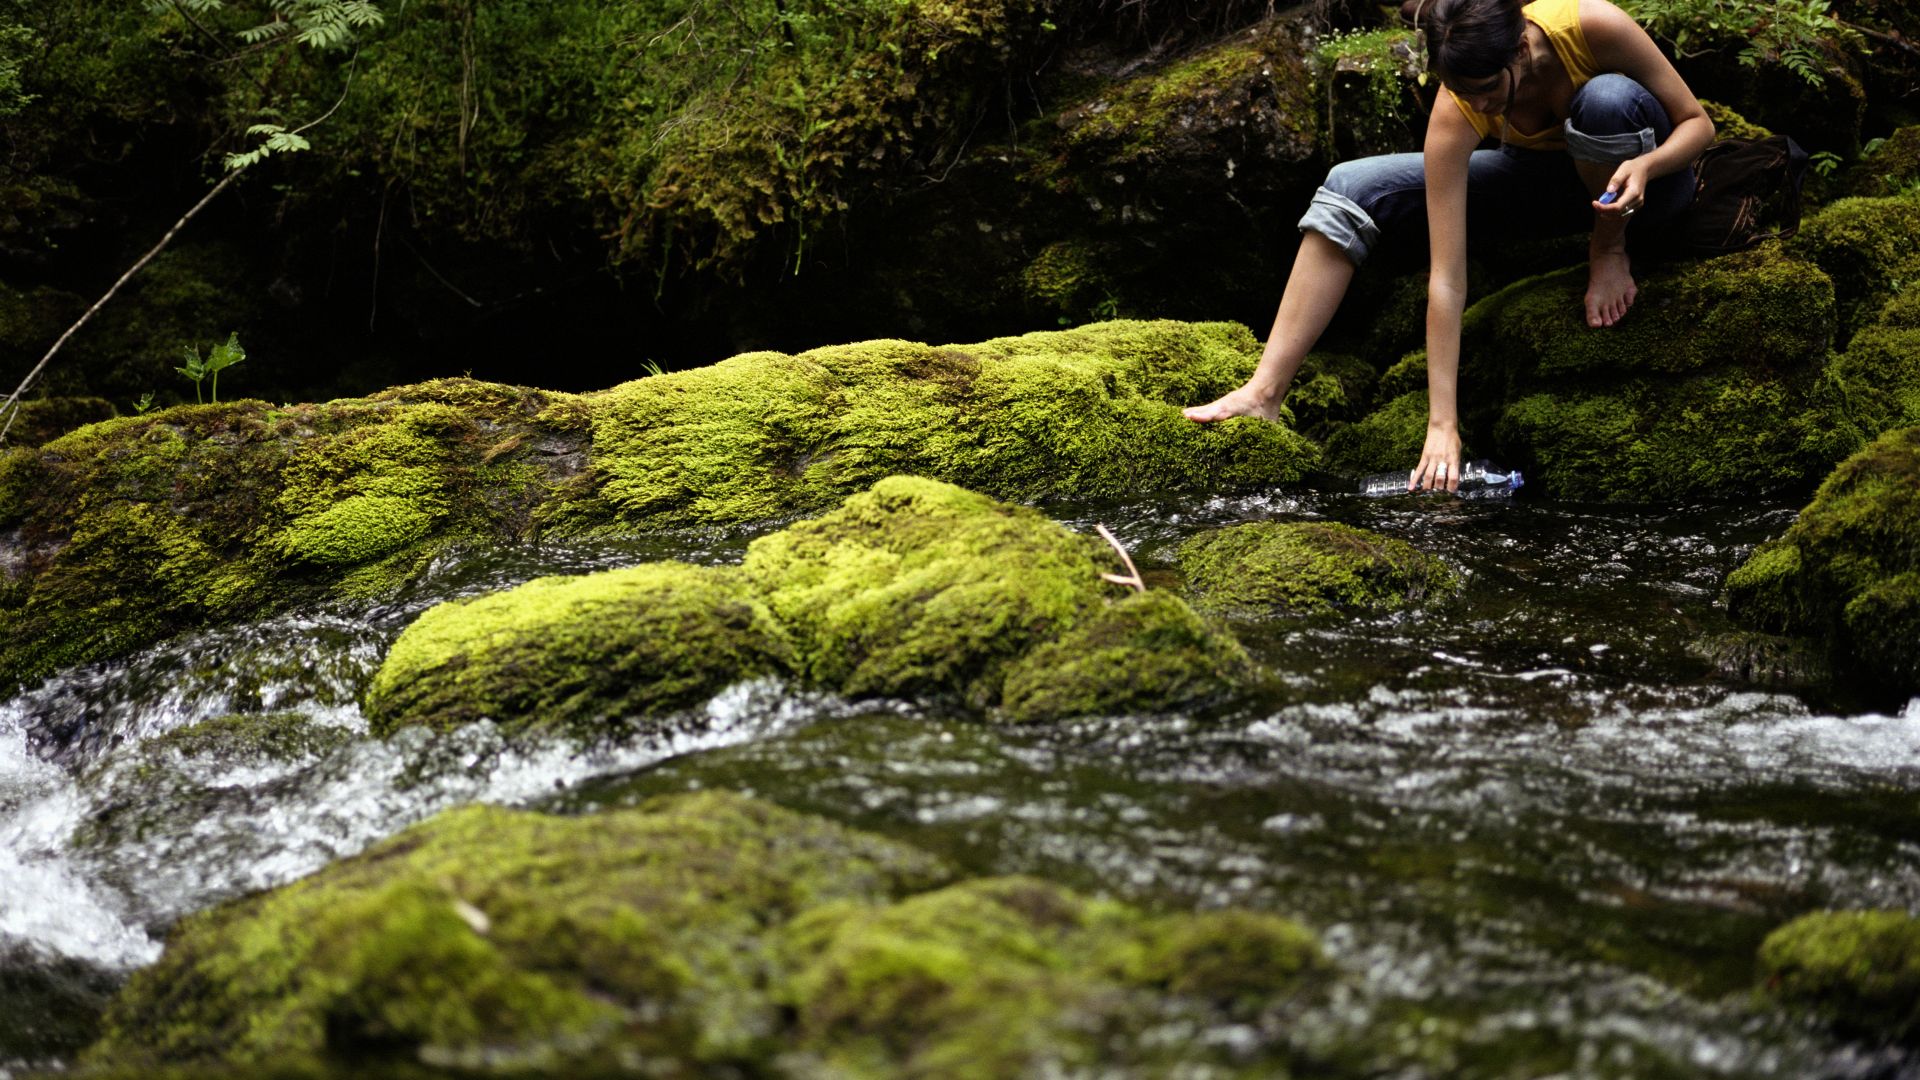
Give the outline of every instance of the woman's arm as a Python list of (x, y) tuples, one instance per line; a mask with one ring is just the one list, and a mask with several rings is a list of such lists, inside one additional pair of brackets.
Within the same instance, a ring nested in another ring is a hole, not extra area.
[(1410, 477), (1409, 489), (1458, 488), (1461, 459), (1457, 396), (1461, 319), (1467, 292), (1467, 177), (1469, 157), (1481, 138), (1457, 107), (1453, 107), (1444, 92), (1431, 111), (1424, 146), (1424, 161), (1430, 240), (1430, 269), (1426, 332), (1429, 391), (1429, 424), (1421, 459)]
[(1640, 83), (1661, 103), (1674, 127), (1668, 138), (1652, 152), (1622, 163), (1608, 185), (1620, 196), (1608, 206), (1594, 205), (1597, 212), (1611, 214), (1641, 203), (1649, 181), (1687, 168), (1714, 138), (1714, 125), (1674, 67), (1649, 36), (1631, 17), (1607, 0), (1580, 0), (1580, 25), (1587, 44), (1601, 70), (1621, 73)]

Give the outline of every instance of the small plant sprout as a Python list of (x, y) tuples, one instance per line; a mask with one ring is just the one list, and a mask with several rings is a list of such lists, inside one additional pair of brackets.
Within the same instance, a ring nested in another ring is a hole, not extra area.
[(1116, 552), (1128, 571), (1127, 575), (1108, 573), (1101, 573), (1102, 579), (1111, 583), (1130, 587), (1142, 593), (1147, 592), (1145, 583), (1127, 551), (1109, 529), (1103, 524), (1095, 524), (1095, 530)]
[(182, 349), (185, 365), (175, 370), (194, 382), (196, 390), (196, 403), (203, 403), (200, 391), (202, 381), (211, 378), (210, 401), (217, 404), (217, 377), (220, 370), (241, 362), (246, 358), (246, 353), (237, 341), (237, 333), (232, 333), (226, 343), (213, 345), (203, 361), (196, 346)]
[(136, 415), (143, 415), (152, 409), (154, 404), (154, 393), (148, 390), (132, 406)]

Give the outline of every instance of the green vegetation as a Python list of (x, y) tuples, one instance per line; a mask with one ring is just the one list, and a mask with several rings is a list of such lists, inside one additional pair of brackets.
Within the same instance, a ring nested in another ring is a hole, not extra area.
[(1784, 536), (1764, 544), (1725, 581), (1728, 611), (1738, 622), (1760, 630), (1812, 638), (1830, 648), (1836, 667), (1865, 681), (1902, 693), (1920, 692), (1920, 559), (1912, 540), (1920, 531), (1920, 426), (1888, 432), (1835, 469)]
[(175, 370), (195, 384), (196, 404), (202, 403), (201, 394), (201, 382), (211, 377), (211, 403), (218, 403), (217, 388), (218, 372), (245, 360), (246, 356), (245, 350), (239, 345), (237, 332), (230, 335), (227, 341), (213, 346), (204, 360), (201, 356), (197, 347), (187, 347), (182, 350), (185, 365)]
[(507, 591), (436, 606), (418, 618), (395, 644), (367, 692), (366, 713), (376, 734), (386, 734), (402, 722), (447, 729), (482, 718), (494, 718), (510, 731), (532, 724), (601, 734), (627, 720), (694, 704), (731, 682), (786, 667), (786, 648), (765, 607), (752, 598), (733, 572), (676, 563), (659, 563), (584, 577), (540, 579)]
[(1829, 0), (1623, 0), (1622, 8), (1651, 33), (1670, 42), (1679, 53), (1736, 48), (1740, 64), (1751, 67), (1767, 64), (1779, 64), (1816, 87), (1823, 85), (1841, 51), (1861, 49), (1860, 35), (1831, 15)]
[(571, 578), (541, 579), (505, 592), (431, 608), (401, 635), (369, 689), (365, 708), (377, 734), (418, 722), (443, 729), (488, 716), (508, 729), (564, 726), (587, 734), (699, 702), (730, 682), (774, 672), (844, 694), (943, 700), (1025, 722), (1092, 713), (1160, 709), (1207, 700), (1245, 682), (1249, 665), (1237, 642), (1206, 627), (1178, 598), (1158, 593), (1115, 601), (1099, 574), (1111, 561), (1104, 548), (1030, 511), (937, 481), (894, 476), (823, 516), (755, 540), (739, 569), (662, 563)]
[(1277, 612), (1304, 614), (1342, 608), (1389, 610), (1458, 590), (1459, 576), (1439, 559), (1423, 553), (1404, 542), (1350, 526), (1329, 522), (1255, 522), (1202, 533), (1180, 547), (1180, 564), (1189, 592), (1202, 610), (1238, 615), (1262, 615)]
[[(1169, 1043), (1105, 1037), (1159, 1023), (1187, 1029), (1285, 1014), (1315, 1000), (1337, 978), (1310, 932), (1278, 916), (1236, 911), (1156, 917), (1029, 878), (994, 878), (947, 885), (951, 872), (915, 849), (735, 795), (713, 793), (658, 799), (634, 809), (571, 819), (478, 806), (452, 811), (297, 883), (187, 918), (156, 965), (137, 973), (114, 1003), (84, 1063), (109, 1068), (272, 1066), (324, 1072), (423, 1062), (505, 1068), (531, 1075), (578, 1075), (636, 1059), (678, 1072), (726, 1069), (763, 1074), (808, 1065), (835, 1076), (996, 1075), (1115, 1064), (1146, 1069), (1227, 1064), (1198, 1038)], [(1267, 1049), (1231, 1062), (1270, 1075), (1287, 1071), (1285, 1052)]]
[[(1326, 121), (1321, 133), (1329, 155), (1339, 155), (1338, 135), (1346, 135), (1355, 148), (1371, 148), (1371, 153), (1403, 149), (1421, 113), (1413, 75), (1417, 62), (1412, 54), (1413, 32), (1397, 28), (1330, 35), (1315, 45), (1313, 55), (1319, 66), (1326, 100)], [(1344, 85), (1352, 88), (1341, 94)]]
[(643, 379), (596, 395), (574, 396), (454, 379), (392, 389), (373, 397), (275, 409), (260, 401), (187, 406), (97, 424), (36, 450), (17, 449), (0, 458), (0, 525), (20, 524), (29, 541), (20, 571), (0, 593), (0, 682), (29, 678), (205, 623), (278, 610), (303, 598), (379, 596), (408, 578), (428, 555), (453, 542), (659, 527), (750, 523), (821, 510), (895, 472), (939, 477), (1004, 499), (1035, 500), (1058, 494), (1124, 496), (1174, 488), (1230, 491), (1300, 478), (1316, 459), (1312, 443), (1283, 425), (1241, 423), (1203, 427), (1183, 420), (1178, 407), (1236, 387), (1253, 365), (1256, 342), (1238, 325), (1122, 321), (949, 348), (886, 340), (820, 349), (798, 356), (748, 354), (705, 369)]
[(1788, 1003), (1810, 1007), (1848, 1033), (1912, 1042), (1920, 1037), (1920, 920), (1905, 911), (1826, 911), (1810, 913), (1772, 932), (1761, 946), (1759, 958), (1765, 976), (1764, 991)]

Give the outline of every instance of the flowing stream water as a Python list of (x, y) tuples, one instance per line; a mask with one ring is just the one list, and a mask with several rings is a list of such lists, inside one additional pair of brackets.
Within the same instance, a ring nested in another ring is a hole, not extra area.
[[(527, 580), (664, 558), (737, 561), (750, 535), (734, 533), (458, 552), (444, 557), (401, 598), (372, 608), (310, 611), (192, 634), (117, 660), (71, 670), (0, 703), (0, 1075), (71, 1060), (126, 971), (154, 959), (170, 922), (232, 896), (291, 880), (450, 806), (481, 800), (583, 814), (665, 792), (723, 786), (907, 840), (980, 874), (1030, 873), (1162, 910), (1239, 906), (1286, 912), (1319, 931), (1352, 983), (1290, 1037), (1363, 1076), (1920, 1077), (1920, 1059), (1845, 1040), (1755, 997), (1755, 948), (1773, 926), (1819, 907), (1920, 907), (1920, 703), (1814, 699), (1719, 682), (1690, 646), (1727, 627), (1715, 596), (1727, 570), (1794, 517), (1788, 505), (1658, 509), (1273, 493), (1047, 508), (1077, 530), (1109, 524), (1161, 588), (1179, 542), (1202, 529), (1252, 520), (1339, 519), (1411, 541), (1467, 575), (1464, 593), (1402, 614), (1273, 619), (1236, 625), (1253, 656), (1276, 677), (1265, 691), (1204, 713), (1094, 718), (1041, 728), (1013, 728), (908, 702), (851, 702), (766, 681), (744, 684), (642, 736), (591, 746), (503, 738), (485, 723), (446, 736), (414, 731), (370, 740), (355, 701), (393, 638), (426, 606)], [(137, 742), (223, 713), (292, 710), (346, 733), (324, 749), (283, 761), (202, 759), (141, 771)]]

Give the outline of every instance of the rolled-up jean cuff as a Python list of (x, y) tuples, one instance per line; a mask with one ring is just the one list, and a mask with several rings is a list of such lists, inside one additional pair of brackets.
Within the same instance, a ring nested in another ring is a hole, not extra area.
[(1592, 135), (1579, 131), (1569, 119), (1563, 126), (1569, 155), (1575, 160), (1606, 164), (1617, 164), (1652, 151), (1658, 146), (1658, 139), (1654, 128), (1648, 127), (1635, 132), (1606, 135)]
[(1381, 235), (1378, 226), (1367, 212), (1350, 199), (1322, 186), (1315, 193), (1306, 212), (1297, 225), (1302, 232), (1310, 229), (1319, 232), (1338, 245), (1356, 266), (1363, 264)]

